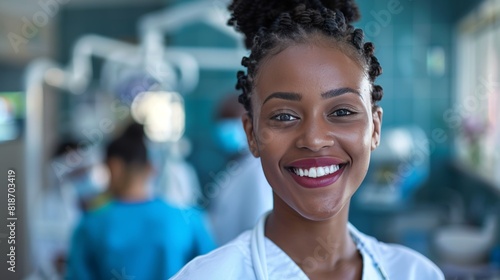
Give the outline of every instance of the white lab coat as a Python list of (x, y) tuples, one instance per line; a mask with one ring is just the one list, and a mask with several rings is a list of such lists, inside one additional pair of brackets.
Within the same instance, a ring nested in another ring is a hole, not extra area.
[[(291, 279), (304, 280), (309, 279), (301, 269), (290, 257), (268, 238), (264, 236), (264, 223), (266, 215), (264, 215), (255, 228), (241, 234), (238, 238), (206, 255), (197, 257), (189, 263), (171, 279), (176, 280), (184, 279), (195, 280), (199, 279), (208, 280), (238, 279), (251, 280), (262, 280), (267, 279), (272, 280)], [(381, 243), (372, 237), (365, 235), (349, 224), (350, 234), (361, 242), (357, 244), (363, 258), (363, 267), (362, 280), (371, 280), (388, 279), (395, 280), (444, 280), (444, 276), (437, 266), (422, 255), (408, 248), (398, 245)], [(380, 271), (375, 267), (374, 263), (379, 263)], [(314, 263), (314, 257), (310, 260)]]
[(253, 228), (263, 214), (272, 209), (273, 205), (273, 200), (272, 189), (269, 185), (265, 177), (260, 161), (252, 156), (248, 155), (233, 164), (224, 171), (226, 180), (219, 182), (215, 180), (219, 188), (219, 192), (214, 194), (211, 203), (209, 214), (212, 224), (212, 228), (218, 244), (222, 245), (232, 240), (245, 231)]

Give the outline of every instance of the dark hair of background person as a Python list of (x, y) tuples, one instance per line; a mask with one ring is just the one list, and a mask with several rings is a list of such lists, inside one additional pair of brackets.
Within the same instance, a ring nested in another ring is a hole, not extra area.
[[(74, 151), (77, 151), (79, 147), (77, 141), (72, 139), (68, 140), (62, 140), (54, 150), (51, 157), (55, 158), (59, 157)], [(68, 137), (63, 137), (63, 139), (64, 139)]]
[(219, 103), (216, 107), (214, 118), (217, 120), (223, 119), (240, 118), (245, 112), (245, 111), (242, 105), (238, 103), (238, 94), (234, 92), (227, 94), (222, 98), (220, 99)]
[(251, 117), (252, 111), (250, 99), (254, 84), (254, 80), (258, 72), (258, 67), (264, 58), (277, 54), (287, 46), (316, 39), (318, 35), (333, 41), (338, 49), (358, 63), (364, 68), (372, 86), (372, 104), (377, 107), (377, 102), (381, 100), (383, 95), (383, 90), (381, 86), (374, 84), (376, 78), (383, 72), (377, 58), (374, 55), (374, 45), (370, 42), (364, 42), (364, 32), (360, 29), (355, 28), (350, 24), (360, 18), (359, 9), (353, 0), (337, 1), (303, 0), (290, 0), (286, 1), (270, 0), (235, 0), (228, 6), (231, 14), (228, 24), (234, 26), (236, 30), (245, 34), (245, 46), (252, 51), (250, 56), (242, 58), (242, 65), (247, 68), (247, 73), (240, 71), (236, 74), (238, 79), (236, 89), (243, 90), (238, 100), (245, 108)]
[(140, 167), (138, 168), (146, 167), (149, 163), (148, 155), (146, 146), (144, 142), (144, 129), (142, 125), (135, 123), (133, 123), (127, 127), (121, 136), (120, 136), (108, 144), (106, 151), (106, 160), (113, 158), (117, 158), (123, 161), (127, 167)]

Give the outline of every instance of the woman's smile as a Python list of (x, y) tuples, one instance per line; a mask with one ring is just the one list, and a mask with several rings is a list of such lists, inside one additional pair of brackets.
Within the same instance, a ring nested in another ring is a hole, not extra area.
[(319, 188), (328, 186), (334, 184), (341, 176), (347, 163), (344, 161), (336, 158), (326, 157), (322, 157), (318, 158), (314, 158), (302, 159), (294, 161), (284, 168), (290, 173), (292, 178), (301, 186), (307, 188)]

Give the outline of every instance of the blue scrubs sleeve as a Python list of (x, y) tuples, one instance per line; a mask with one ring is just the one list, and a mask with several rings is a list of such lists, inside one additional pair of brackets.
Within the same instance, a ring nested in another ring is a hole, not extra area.
[(92, 246), (89, 242), (88, 235), (81, 223), (74, 232), (72, 237), (66, 275), (65, 280), (91, 280), (96, 279), (93, 273), (96, 268), (92, 264), (92, 259), (90, 253)]

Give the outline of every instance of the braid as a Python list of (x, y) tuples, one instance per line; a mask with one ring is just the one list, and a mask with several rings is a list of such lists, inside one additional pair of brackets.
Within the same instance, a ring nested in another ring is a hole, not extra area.
[(374, 106), (382, 99), (383, 93), (382, 87), (374, 84), (375, 79), (382, 73), (382, 69), (374, 53), (375, 48), (371, 42), (364, 42), (364, 32), (360, 29), (356, 29), (350, 24), (360, 18), (359, 9), (353, 0), (288, 0), (282, 1), (274, 0), (258, 0), (254, 1), (242, 0), (234, 0), (229, 7), (231, 14), (228, 24), (245, 35), (245, 46), (251, 50), (250, 56), (242, 58), (242, 65), (247, 68), (247, 74), (242, 71), (238, 71), (236, 88), (243, 92), (239, 97), (239, 102), (243, 104), (246, 110), (251, 114), (251, 106), (250, 97), (253, 87), (253, 81), (258, 71), (258, 67), (261, 60), (268, 55), (281, 50), (289, 43), (298, 43), (303, 42), (315, 35), (319, 34), (338, 42), (341, 49), (363, 65), (372, 85), (372, 102)]
[[(257, 1), (235, 0), (229, 6), (229, 10), (233, 13), (228, 22), (228, 25), (235, 26), (237, 31), (242, 32), (245, 36), (245, 44), (248, 49), (251, 49), (253, 45), (253, 38), (261, 27), (271, 26), (278, 16), (283, 12), (290, 11), (304, 2), (299, 0), (272, 1)], [(349, 23), (359, 20), (360, 16), (359, 10), (353, 0), (339, 1), (311, 0), (307, 3), (309, 8), (318, 11), (323, 9), (336, 10), (341, 12)]]

